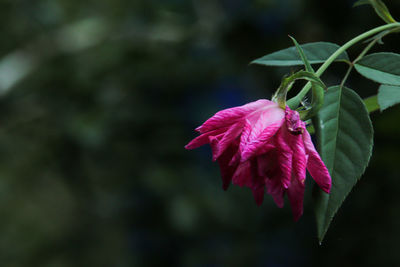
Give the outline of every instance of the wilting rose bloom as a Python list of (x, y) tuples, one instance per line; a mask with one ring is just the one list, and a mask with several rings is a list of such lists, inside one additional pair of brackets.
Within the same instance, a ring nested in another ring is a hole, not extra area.
[(329, 193), (331, 186), (331, 177), (326, 167), (315, 148), (307, 131), (304, 123), (300, 118), (298, 112), (291, 110), (288, 106), (284, 111), (277, 103), (262, 99), (242, 106), (221, 110), (196, 129), (201, 135), (190, 142), (185, 148), (193, 149), (206, 144), (211, 144), (213, 160), (218, 162), (220, 167), (224, 191), (228, 188), (230, 183), (251, 188), (255, 201), (259, 206), (263, 201), (265, 191), (272, 196), (278, 207), (283, 207), (285, 193), (287, 193), (292, 209), (294, 220), (298, 220), (303, 212), (303, 197), (305, 188), (306, 168), (322, 190)]

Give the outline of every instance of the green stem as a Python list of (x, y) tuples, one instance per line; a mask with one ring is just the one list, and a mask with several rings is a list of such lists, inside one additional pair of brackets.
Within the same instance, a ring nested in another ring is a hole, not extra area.
[(341, 85), (340, 83), (340, 88), (343, 88), (344, 85), (352, 70), (354, 66), (353, 62), (352, 64), (351, 62), (350, 66), (349, 66), (347, 71), (343, 79), (342, 80)]
[(353, 68), (354, 68), (354, 64), (355, 64), (364, 57), (373, 46), (381, 39), (387, 35), (393, 32), (393, 30), (388, 30), (385, 32), (383, 32), (374, 38), (364, 49), (354, 61), (350, 63), (350, 65), (340, 85), (340, 87), (343, 87)]
[[(370, 30), (362, 34), (357, 36), (346, 43), (342, 46), (329, 57), (317, 71), (316, 74), (317, 77), (320, 77), (324, 72), (335, 60), (335, 59), (352, 46), (362, 40), (370, 36), (389, 29), (396, 28), (396, 27), (400, 28), (400, 23), (390, 23), (392, 24), (387, 24)], [(302, 99), (306, 96), (311, 87), (311, 83), (309, 81), (296, 96), (288, 101), (288, 105), (291, 107), (297, 107)]]

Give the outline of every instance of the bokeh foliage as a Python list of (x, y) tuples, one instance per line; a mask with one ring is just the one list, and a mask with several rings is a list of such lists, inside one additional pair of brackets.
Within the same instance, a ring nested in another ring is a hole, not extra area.
[[(322, 246), (318, 246), (311, 203), (311, 181), (306, 191), (305, 214), (297, 224), (293, 223), (288, 205), (283, 209), (276, 208), (269, 196), (259, 209), (253, 202), (250, 190), (234, 187), (223, 193), (217, 166), (211, 162), (209, 148), (189, 152), (182, 148), (195, 135), (193, 129), (218, 110), (262, 98), (269, 98), (280, 82), (281, 76), (291, 70), (247, 65), (250, 61), (263, 55), (292, 45), (287, 33), (293, 35), (300, 43), (326, 41), (342, 44), (353, 36), (380, 24), (380, 20), (369, 7), (351, 8), (353, 1), (281, 0), (206, 0), (202, 1), (164, 0), (129, 1), (25, 0), (1, 0), (0, 5), (0, 165), (0, 261), (2, 266), (320, 266), (356, 266), (394, 264), (400, 260), (398, 252), (400, 191), (398, 164), (400, 141), (399, 107), (372, 116), (376, 134), (372, 162), (365, 175), (339, 211)], [(376, 86), (354, 73), (347, 83), (364, 97), (376, 91)], [(322, 77), (330, 86), (343, 76), (345, 68), (339, 64)], [(385, 50), (398, 53), (399, 35), (385, 39)], [(400, 18), (400, 3), (386, 1), (394, 18)], [(350, 51), (351, 58), (357, 54), (357, 47)]]

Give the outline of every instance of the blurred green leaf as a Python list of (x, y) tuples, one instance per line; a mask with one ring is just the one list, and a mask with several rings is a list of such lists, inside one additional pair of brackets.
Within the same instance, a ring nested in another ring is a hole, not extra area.
[[(294, 46), (264, 56), (251, 62), (251, 64), (256, 64), (268, 66), (291, 66), (302, 65), (303, 61), (297, 51), (295, 46)], [(303, 50), (310, 64), (317, 64), (322, 63), (332, 55), (340, 46), (332, 43), (324, 42), (316, 42), (314, 43), (304, 44), (300, 46)], [(335, 61), (348, 61), (349, 59), (347, 53), (343, 52)]]
[(369, 113), (380, 109), (380, 107), (378, 103), (378, 99), (377, 95), (373, 95), (373, 96), (366, 98), (363, 100), (366, 107)]
[(325, 102), (323, 108), (318, 112), (319, 120), (315, 126), (321, 157), (327, 166), (332, 178), (332, 187), (329, 195), (318, 189), (315, 199), (316, 204), (315, 207), (319, 240), (322, 241), (334, 216), (346, 197), (365, 170), (371, 155), (373, 143), (373, 128), (366, 108), (362, 100), (354, 91), (344, 87), (335, 86), (328, 89), (325, 98)]
[(353, 4), (353, 7), (361, 6), (362, 5), (366, 5), (370, 3), (369, 0), (361, 0), (357, 1), (357, 2)]
[(394, 23), (396, 22), (392, 16), (391, 15), (388, 8), (387, 7), (382, 0), (359, 0), (353, 5), (354, 7), (363, 5), (370, 4), (374, 9), (378, 16), (387, 23)]
[(400, 86), (381, 85), (378, 92), (378, 101), (380, 108), (381, 112), (382, 111), (392, 106), (400, 103)]
[(396, 85), (400, 85), (400, 54), (391, 53), (387, 52), (381, 52), (368, 55), (363, 58), (355, 64), (355, 67), (358, 72), (365, 77), (372, 80), (383, 84)]

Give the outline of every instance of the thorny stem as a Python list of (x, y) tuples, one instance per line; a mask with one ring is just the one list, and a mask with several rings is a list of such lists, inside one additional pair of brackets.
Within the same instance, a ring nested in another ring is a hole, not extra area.
[[(383, 31), (395, 28), (400, 28), (400, 23), (392, 23), (377, 27), (357, 36), (346, 43), (333, 53), (321, 66), (315, 74), (319, 78), (329, 66), (333, 63), (335, 59), (349, 48), (360, 41), (368, 37)], [(288, 105), (292, 108), (297, 107), (302, 99), (306, 96), (311, 87), (311, 83), (309, 81), (297, 95), (288, 101)]]

